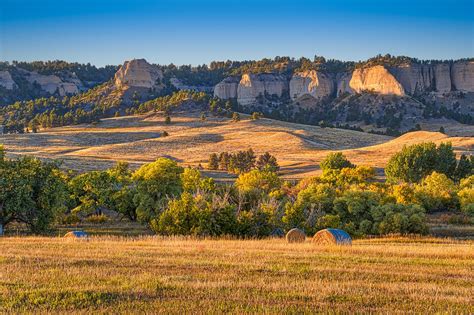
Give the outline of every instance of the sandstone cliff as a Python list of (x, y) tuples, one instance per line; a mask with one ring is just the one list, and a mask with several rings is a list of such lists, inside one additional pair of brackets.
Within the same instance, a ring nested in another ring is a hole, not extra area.
[(402, 86), (406, 94), (415, 95), (426, 91), (430, 91), (434, 89), (434, 74), (433, 67), (429, 65), (419, 64), (411, 64), (407, 64), (396, 67), (392, 67), (387, 70), (394, 75), (396, 79)]
[(17, 86), (13, 79), (12, 80), (11, 74), (7, 71), (0, 71), (0, 85), (8, 90), (11, 90)]
[(342, 94), (347, 94), (345, 93), (353, 94), (354, 92), (350, 86), (350, 81), (352, 77), (352, 73), (346, 72), (342, 73), (338, 73), (336, 76), (336, 95), (339, 96)]
[(352, 76), (349, 82), (349, 85), (351, 89), (359, 93), (365, 91), (372, 91), (376, 93), (383, 94), (390, 94), (402, 96), (405, 94), (403, 87), (397, 80), (385, 67), (381, 66), (375, 66), (368, 68), (356, 69), (352, 74)]
[(456, 90), (466, 92), (474, 92), (474, 61), (459, 61), (461, 62), (456, 62), (452, 65), (451, 72), (451, 78), (452, 84)]
[(434, 77), (435, 85), (435, 90), (440, 93), (443, 93), (450, 92), (452, 88), (451, 75), (450, 70), (451, 72), (449, 63), (441, 63), (433, 66)]
[[(61, 96), (79, 93), (81, 85), (76, 84), (78, 83), (69, 82), (62, 80), (59, 76), (55, 75), (45, 75), (20, 69), (20, 72), (23, 73), (27, 81), (33, 84), (38, 84), (42, 90), (50, 94), (55, 94), (56, 92)], [(74, 80), (78, 79), (74, 76)]]
[(295, 73), (292, 77), (290, 81), (289, 86), (290, 96), (292, 100), (297, 100), (304, 96), (309, 95), (318, 100), (332, 95), (334, 91), (334, 82), (332, 78), (328, 75), (319, 71), (311, 70), (312, 71), (307, 71)]
[(131, 87), (144, 88), (161, 88), (162, 86), (163, 73), (158, 67), (150, 64), (144, 59), (136, 59), (125, 62), (116, 73), (114, 81), (117, 88), (122, 89), (127, 89)]
[(237, 98), (237, 94), (238, 86), (240, 81), (239, 77), (232, 76), (234, 77), (228, 77), (223, 80), (217, 84), (214, 88), (214, 95), (219, 98), (224, 100), (233, 98)]
[(288, 82), (284, 76), (273, 74), (243, 74), (239, 83), (237, 91), (237, 97), (238, 103), (245, 106), (250, 105), (257, 104), (260, 97), (272, 96), (281, 97), (285, 91), (288, 91)]

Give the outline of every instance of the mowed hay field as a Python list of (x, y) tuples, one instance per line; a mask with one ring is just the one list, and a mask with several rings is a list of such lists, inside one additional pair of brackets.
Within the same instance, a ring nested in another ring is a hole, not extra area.
[[(0, 136), (0, 143), (4, 144), (10, 155), (28, 154), (46, 158), (56, 158), (64, 160), (64, 166), (81, 171), (85, 170), (102, 169), (112, 166), (116, 161), (123, 160), (130, 162), (133, 168), (161, 157), (167, 157), (175, 159), (183, 165), (206, 165), (210, 153), (226, 151), (232, 152), (252, 148), (258, 155), (267, 151), (276, 156), (282, 168), (282, 175), (287, 178), (299, 178), (319, 173), (318, 163), (331, 151), (343, 150), (350, 160), (357, 164), (383, 168), (391, 155), (400, 150), (404, 144), (411, 144), (427, 141), (442, 142), (451, 141), (457, 153), (474, 153), (474, 137), (464, 136), (452, 137), (436, 132), (423, 131), (410, 133), (395, 139), (390, 137), (348, 130), (311, 126), (266, 119), (253, 121), (243, 114), (241, 122), (232, 122), (227, 118), (210, 117), (204, 122), (200, 120), (198, 113), (193, 114), (174, 114), (170, 125), (165, 124), (163, 116), (159, 114), (153, 114), (106, 119), (96, 125), (85, 125), (54, 128), (35, 134), (7, 135)], [(474, 132), (474, 126), (463, 126), (465, 133)], [(169, 137), (161, 137), (162, 131), (168, 131)]]
[(356, 240), (351, 247), (318, 247), (308, 241), (301, 244), (289, 244), (279, 239), (251, 240), (205, 240), (149, 237), (141, 238), (124, 238), (100, 237), (85, 241), (56, 238), (24, 237), (0, 237), (0, 312), (105, 313), (239, 313), (250, 312), (273, 313), (359, 312), (404, 313), (453, 313), (474, 314), (474, 242), (423, 238), (415, 239), (396, 238), (388, 239)]

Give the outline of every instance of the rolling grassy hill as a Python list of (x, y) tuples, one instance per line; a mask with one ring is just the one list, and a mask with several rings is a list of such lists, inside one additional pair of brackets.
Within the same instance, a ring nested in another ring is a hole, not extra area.
[[(175, 159), (183, 165), (205, 165), (210, 153), (243, 150), (252, 148), (258, 155), (267, 151), (277, 157), (285, 178), (299, 178), (318, 173), (319, 169), (318, 164), (330, 151), (342, 150), (354, 164), (367, 165), (383, 168), (390, 157), (405, 145), (428, 141), (438, 143), (451, 141), (457, 153), (474, 153), (474, 138), (467, 136), (452, 137), (438, 132), (419, 131), (409, 133), (397, 138), (341, 129), (323, 128), (268, 119), (251, 120), (245, 115), (240, 122), (232, 122), (227, 118), (210, 117), (205, 121), (201, 121), (198, 114), (173, 114), (171, 124), (165, 124), (163, 115), (155, 112), (145, 115), (106, 119), (97, 124), (62, 127), (49, 129), (36, 134), (18, 134), (2, 135), (0, 141), (11, 155), (29, 154), (44, 158), (55, 158), (64, 160), (64, 166), (81, 171), (109, 167), (119, 160), (125, 160), (135, 167), (143, 163), (154, 161), (157, 157), (167, 157)], [(474, 134), (474, 126), (464, 126), (463, 134)], [(215, 172), (210, 176), (225, 177), (223, 173)], [(161, 137), (163, 131), (167, 131), (169, 136)]]

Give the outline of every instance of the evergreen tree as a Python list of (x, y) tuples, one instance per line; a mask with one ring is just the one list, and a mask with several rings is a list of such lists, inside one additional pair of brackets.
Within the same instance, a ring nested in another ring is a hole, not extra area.
[(219, 156), (219, 169), (227, 171), (229, 167), (230, 157), (229, 153), (225, 152), (221, 152)]
[(279, 166), (275, 157), (270, 154), (270, 153), (267, 152), (262, 155), (260, 155), (256, 163), (256, 167), (260, 170), (264, 170), (273, 172), (277, 172), (279, 170)]
[(217, 170), (219, 167), (219, 159), (216, 153), (212, 153), (209, 158), (208, 167), (208, 169), (213, 170)]
[(470, 162), (467, 156), (463, 154), (461, 156), (456, 168), (455, 173), (455, 179), (458, 181), (471, 175), (474, 174), (473, 170), (474, 170), (473, 166)]

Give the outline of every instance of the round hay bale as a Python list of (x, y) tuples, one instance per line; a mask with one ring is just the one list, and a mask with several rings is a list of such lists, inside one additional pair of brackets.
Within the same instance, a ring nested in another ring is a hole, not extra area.
[(306, 237), (305, 233), (301, 230), (297, 228), (292, 228), (286, 235), (286, 239), (288, 243), (301, 243), (305, 241)]
[(325, 229), (320, 231), (315, 234), (312, 240), (315, 243), (319, 245), (352, 245), (352, 240), (349, 234), (343, 230), (337, 229)]
[(63, 236), (66, 238), (75, 238), (73, 239), (82, 238), (88, 238), (88, 234), (86, 232), (82, 231), (70, 231)]

